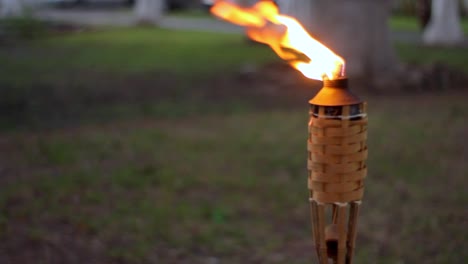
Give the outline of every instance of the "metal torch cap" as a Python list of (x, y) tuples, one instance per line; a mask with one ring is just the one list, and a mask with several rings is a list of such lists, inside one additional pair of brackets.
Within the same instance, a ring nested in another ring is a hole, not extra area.
[(322, 89), (318, 92), (316, 96), (308, 102), (313, 105), (326, 106), (339, 106), (352, 105), (359, 104), (363, 102), (360, 98), (353, 94), (348, 88), (348, 78), (338, 78), (340, 79), (328, 80), (324, 80)]

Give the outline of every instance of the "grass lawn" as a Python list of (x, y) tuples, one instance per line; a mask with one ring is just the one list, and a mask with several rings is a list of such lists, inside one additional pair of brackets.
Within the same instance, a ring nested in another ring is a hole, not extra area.
[[(9, 47), (0, 47), (0, 107), (1, 113), (0, 160), (0, 263), (232, 263), (309, 263), (314, 259), (306, 183), (306, 149), (307, 103), (294, 107), (260, 107), (247, 98), (245, 90), (262, 85), (242, 75), (234, 75), (241, 89), (223, 96), (223, 86), (232, 72), (277, 60), (266, 47), (245, 44), (242, 36), (149, 29), (116, 29), (47, 38)], [(466, 219), (467, 147), (464, 137), (468, 133), (466, 91), (417, 96), (368, 97), (370, 113), (369, 141), (370, 157), (365, 199), (360, 221), (356, 263), (462, 263), (468, 256), (461, 248), (467, 243)], [(436, 50), (398, 44), (397, 48), (403, 59), (423, 63), (439, 59), (456, 66), (463, 66), (466, 50)], [(57, 118), (57, 126), (43, 125)], [(274, 91), (282, 98), (284, 91)]]
[[(186, 87), (191, 87), (194, 80), (208, 78), (210, 74), (219, 75), (239, 70), (243, 67), (253, 67), (276, 59), (272, 51), (264, 47), (256, 45), (245, 45), (245, 39), (239, 35), (189, 32), (177, 32), (159, 29), (120, 29), (116, 30), (100, 31), (72, 35), (52, 37), (26, 43), (25, 45), (11, 46), (0, 49), (0, 63), (2, 70), (0, 77), (0, 88), (2, 95), (0, 102), (5, 111), (0, 115), (0, 127), (9, 127), (24, 123), (36, 124), (41, 122), (42, 117), (61, 122), (65, 119), (74, 119), (85, 114), (87, 119), (106, 119), (110, 115), (135, 115), (149, 113), (159, 115), (177, 115), (181, 112), (192, 112), (200, 108), (207, 108), (206, 104), (200, 104), (196, 92), (187, 93)], [(171, 96), (172, 100), (166, 100), (155, 106), (152, 101), (136, 108), (131, 105), (134, 100), (144, 100), (148, 92), (155, 96)], [(127, 103), (116, 105), (111, 102), (123, 100)], [(61, 107), (62, 111), (54, 111), (56, 107)], [(185, 104), (179, 104), (183, 97)], [(142, 76), (152, 76), (149, 78), (139, 78)], [(154, 83), (150, 78), (157, 79)]]
[[(5, 65), (0, 76), (0, 84), (26, 86), (31, 86), (33, 82), (57, 82), (57, 76), (63, 76), (74, 70), (78, 76), (81, 71), (110, 72), (114, 74), (145, 73), (157, 71), (165, 71), (186, 77), (210, 73), (236, 70), (245, 65), (255, 64), (260, 65), (266, 62), (276, 60), (276, 56), (268, 49), (261, 46), (251, 45), (244, 45), (244, 38), (232, 34), (202, 33), (189, 31), (185, 32), (156, 29), (113, 29), (115, 30), (100, 31), (64, 36), (51, 37), (31, 42), (25, 45), (0, 49), (0, 65)], [(424, 48), (406, 44), (398, 44), (397, 49), (403, 61), (412, 61), (422, 63), (438, 61), (468, 69), (465, 60), (468, 53), (466, 49), (454, 49)], [(76, 77), (78, 82), (84, 78)]]
[(9, 67), (3, 67), (0, 81), (9, 81), (22, 82), (35, 81), (39, 78), (46, 78), (56, 79), (56, 74), (62, 74), (61, 70), (88, 70), (112, 72), (117, 74), (140, 73), (155, 71), (166, 71), (185, 76), (204, 74), (211, 72), (215, 69), (220, 72), (232, 70), (239, 67), (245, 63), (262, 63), (275, 57), (270, 50), (260, 46), (252, 46), (244, 45), (245, 40), (237, 35), (230, 34), (202, 33), (190, 31), (185, 32), (156, 29), (143, 28), (139, 29), (118, 29), (65, 36), (52, 37), (35, 41), (26, 46), (0, 50), (0, 63)]
[[(389, 23), (390, 27), (394, 30), (403, 31), (420, 31), (418, 19), (414, 16), (394, 15), (390, 19)], [(462, 22), (462, 27), (466, 35), (467, 33), (468, 35), (468, 19), (464, 18), (461, 22)]]
[[(272, 263), (310, 263), (313, 257), (305, 175), (305, 144), (307, 115), (305, 107), (303, 111), (254, 112), (243, 114), (202, 116), (188, 119), (142, 119), (135, 121), (36, 133), (14, 133), (1, 136), (2, 158), (6, 165), (0, 198), (0, 235), (9, 242), (3, 250), (13, 255), (18, 263), (29, 255), (44, 258), (48, 252), (68, 252), (69, 256), (90, 264), (90, 257), (96, 257), (100, 263), (111, 260), (128, 263), (161, 261), (165, 263), (194, 261), (201, 264), (214, 257), (225, 263), (253, 262)], [(441, 96), (436, 98), (371, 98), (370, 142), (371, 156), (369, 162), (370, 171), (361, 219), (356, 263), (393, 263), (402, 261), (432, 263), (459, 263), (468, 256), (457, 249), (466, 243), (465, 210), (468, 197), (465, 192), (467, 168), (465, 135), (467, 131), (466, 120), (468, 113), (464, 98), (453, 96)], [(15, 256), (13, 249), (23, 246), (28, 255)], [(82, 246), (79, 241), (91, 241), (89, 245)], [(426, 109), (439, 109), (435, 114)]]
[(468, 73), (468, 65), (467, 61), (468, 57), (468, 49), (460, 47), (456, 48), (427, 47), (397, 43), (396, 48), (397, 52), (403, 61), (420, 65), (434, 63), (443, 63)]

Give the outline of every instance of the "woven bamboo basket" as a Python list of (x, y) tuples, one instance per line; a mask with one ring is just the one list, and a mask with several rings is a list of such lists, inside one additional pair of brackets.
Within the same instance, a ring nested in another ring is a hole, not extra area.
[[(364, 180), (367, 174), (367, 169), (366, 162), (368, 153), (366, 144), (367, 136), (367, 117), (362, 117), (357, 120), (351, 120), (345, 117), (350, 116), (350, 106), (343, 106), (341, 116), (345, 118), (341, 120), (321, 118), (327, 116), (325, 113), (326, 107), (320, 105), (318, 115), (312, 114), (310, 118), (309, 127), (308, 154), (308, 169), (309, 173), (308, 186), (312, 194), (311, 198), (318, 202), (325, 203), (343, 203), (360, 200), (362, 199), (364, 191)], [(358, 106), (365, 112), (365, 103)]]

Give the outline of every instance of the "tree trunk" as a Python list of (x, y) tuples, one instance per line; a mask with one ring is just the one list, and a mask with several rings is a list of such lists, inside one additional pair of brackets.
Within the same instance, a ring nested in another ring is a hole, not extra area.
[(432, 11), (431, 10), (431, 0), (418, 0), (417, 5), (417, 10), (416, 8), (418, 19), (419, 17), (419, 24), (421, 29), (424, 30), (427, 26), (430, 20)]
[(162, 17), (165, 6), (164, 1), (162, 0), (137, 0), (135, 5), (134, 10), (136, 17), (138, 23), (149, 24), (157, 24), (160, 20)]
[(294, 17), (298, 20), (304, 25), (308, 25), (312, 23), (312, 1), (308, 0), (279, 0), (278, 3), (280, 10), (281, 13), (284, 14)]
[(13, 17), (22, 16), (24, 13), (24, 8), (23, 3), (19, 0), (0, 0), (0, 18), (3, 17)]
[(310, 32), (320, 41), (329, 47), (346, 60), (346, 72), (349, 77), (358, 78), (363, 78), (370, 83), (375, 83), (372, 81), (392, 78), (397, 72), (398, 65), (387, 21), (391, 12), (391, 0), (310, 0), (292, 0), (291, 5), (292, 9), (287, 12), (294, 16), (305, 17), (300, 20)]
[(233, 1), (237, 4), (241, 6), (243, 6), (247, 7), (252, 5), (254, 4), (250, 2), (252, 1), (246, 0), (235, 0), (237, 1)]
[(465, 18), (468, 14), (468, 0), (464, 0), (462, 2), (463, 10), (464, 12), (463, 11)]
[(456, 0), (432, 0), (432, 16), (428, 26), (423, 35), (423, 40), (425, 44), (432, 45), (456, 45), (462, 43), (464, 38), (462, 29), (460, 23), (460, 17), (458, 1)]

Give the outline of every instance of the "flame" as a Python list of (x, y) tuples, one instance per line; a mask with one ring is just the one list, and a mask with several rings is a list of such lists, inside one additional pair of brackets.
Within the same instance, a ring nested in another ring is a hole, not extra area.
[(225, 0), (217, 0), (210, 11), (216, 16), (222, 19), (247, 28), (247, 35), (255, 41), (267, 44), (283, 59), (287, 61), (291, 66), (298, 70), (305, 76), (312, 79), (334, 79), (343, 76), (345, 63), (343, 59), (311, 36), (295, 18), (280, 14), (277, 6), (271, 1), (260, 1), (251, 7), (241, 7)]

